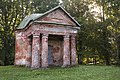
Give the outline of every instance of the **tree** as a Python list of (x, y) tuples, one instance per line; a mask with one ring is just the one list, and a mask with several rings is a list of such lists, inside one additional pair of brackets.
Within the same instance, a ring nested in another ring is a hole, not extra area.
[(111, 52), (110, 54), (111, 46), (111, 44), (109, 42), (109, 33), (107, 29), (108, 24), (107, 23), (105, 17), (105, 12), (107, 5), (106, 6), (107, 1), (103, 0), (99, 0), (101, 1), (99, 2), (101, 7), (102, 7), (102, 11), (101, 14), (102, 12), (101, 19), (102, 33), (102, 37), (101, 35), (102, 39), (101, 41), (102, 41), (101, 45), (102, 45), (101, 49), (101, 53), (102, 53), (105, 59), (106, 63), (106, 65), (110, 65), (110, 56)]
[(34, 8), (34, 12), (37, 13), (43, 13), (59, 5), (59, 0), (32, 0), (33, 3), (32, 4)]
[(117, 63), (120, 67), (120, 1), (118, 0), (108, 0), (107, 6), (106, 17), (107, 15), (107, 20), (109, 24), (109, 29), (111, 32), (111, 33), (113, 40), (114, 44), (113, 45), (115, 46), (115, 50), (117, 62)]
[(19, 4), (19, 1), (18, 0), (0, 0), (0, 45), (1, 53), (0, 53), (2, 57), (2, 61), (4, 65), (13, 64), (14, 58), (14, 52), (15, 54), (14, 49), (15, 42), (14, 37), (15, 37), (14, 34), (15, 28), (18, 26), (20, 22), (23, 18), (23, 12), (25, 16), (26, 15), (31, 12), (30, 11), (29, 9), (32, 9), (28, 7), (29, 6), (25, 4), (28, 4), (28, 1), (24, 0), (20, 1), (23, 4)]

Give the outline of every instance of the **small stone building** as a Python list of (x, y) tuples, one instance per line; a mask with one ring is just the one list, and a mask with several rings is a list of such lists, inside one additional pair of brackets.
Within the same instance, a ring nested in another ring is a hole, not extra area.
[(15, 65), (24, 65), (28, 67), (34, 68), (38, 68), (42, 67), (45, 68), (49, 66), (60, 66), (64, 67), (72, 65), (76, 65), (76, 37), (77, 31), (79, 28), (80, 24), (65, 11), (61, 6), (58, 6), (42, 14), (32, 14), (24, 18), (23, 20), (17, 28), (15, 32), (16, 37), (15, 50)]

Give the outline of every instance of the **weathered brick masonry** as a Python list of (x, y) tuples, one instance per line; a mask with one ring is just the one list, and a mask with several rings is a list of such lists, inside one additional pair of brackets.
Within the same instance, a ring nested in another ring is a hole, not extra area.
[(18, 27), (15, 32), (16, 37), (15, 50), (15, 65), (24, 65), (27, 67), (35, 68), (39, 68), (41, 67), (45, 68), (49, 66), (60, 66), (64, 67), (72, 65), (76, 65), (76, 37), (77, 31), (79, 28), (79, 23), (68, 14), (61, 6), (58, 6), (48, 11), (43, 14), (33, 14), (25, 18)]

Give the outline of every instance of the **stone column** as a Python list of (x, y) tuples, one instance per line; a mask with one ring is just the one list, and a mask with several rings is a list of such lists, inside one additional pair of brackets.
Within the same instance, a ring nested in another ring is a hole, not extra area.
[(72, 66), (76, 65), (76, 43), (75, 36), (73, 34), (71, 37), (71, 64)]
[(32, 61), (31, 68), (36, 69), (40, 67), (40, 54), (39, 56), (40, 52), (40, 36), (35, 34), (33, 34), (32, 47)]
[(30, 38), (27, 38), (28, 44), (27, 48), (26, 61), (26, 67), (31, 67), (31, 62), (32, 54), (31, 50), (32, 52), (31, 47), (32, 49), (31, 42)]
[(42, 37), (42, 51), (41, 58), (42, 56), (41, 60), (42, 59), (41, 63), (43, 68), (47, 68), (48, 66), (48, 34), (43, 34)]
[(62, 67), (70, 66), (70, 44), (69, 35), (65, 35), (64, 37), (64, 41), (63, 46), (64, 46), (63, 51), (63, 66)]

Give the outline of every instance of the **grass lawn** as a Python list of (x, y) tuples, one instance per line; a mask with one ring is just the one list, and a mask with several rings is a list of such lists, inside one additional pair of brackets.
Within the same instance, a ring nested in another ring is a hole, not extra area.
[(22, 67), (10, 66), (0, 66), (0, 80), (120, 80), (120, 67), (108, 66), (89, 66), (81, 65), (79, 66), (67, 68), (63, 68), (57, 67), (45, 69), (32, 70), (29, 68)]

